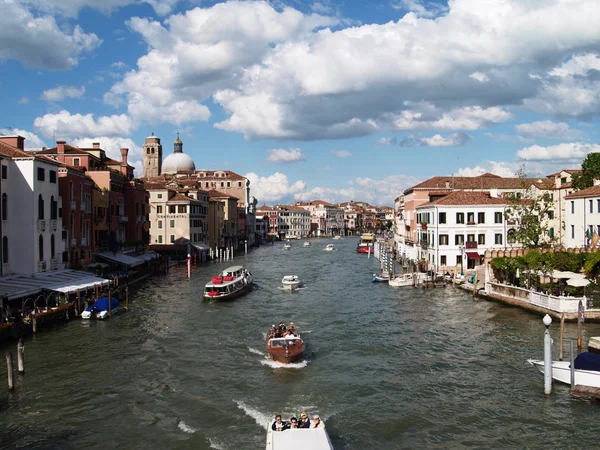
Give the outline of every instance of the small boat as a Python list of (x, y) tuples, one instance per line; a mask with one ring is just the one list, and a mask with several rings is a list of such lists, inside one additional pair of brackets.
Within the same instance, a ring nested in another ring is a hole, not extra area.
[(116, 313), (118, 308), (119, 302), (117, 298), (113, 297), (110, 298), (110, 314), (109, 311), (109, 297), (101, 297), (84, 311), (80, 314), (82, 319), (89, 319), (93, 318), (100, 319), (104, 319), (110, 315)]
[(327, 246), (323, 249), (326, 251), (331, 251), (335, 250), (334, 244), (327, 244)]
[(374, 254), (374, 237), (373, 233), (365, 233), (361, 235), (360, 241), (357, 247), (356, 251), (359, 253), (367, 253)]
[(284, 244), (283, 249), (286, 250), (290, 250), (292, 247), (291, 243), (288, 241)]
[(334, 240), (338, 240), (342, 239), (340, 235), (337, 235), (333, 237)]
[(305, 247), (310, 247), (311, 245), (312, 244), (308, 241), (305, 241), (303, 245)]
[(221, 274), (212, 277), (211, 281), (205, 285), (203, 297), (209, 301), (221, 301), (233, 299), (248, 292), (252, 289), (253, 278), (249, 271), (242, 266), (233, 266), (224, 270)]
[(267, 333), (266, 344), (266, 349), (272, 359), (278, 362), (285, 363), (292, 363), (298, 360), (301, 356), (304, 350), (304, 344), (299, 332), (292, 336), (278, 337), (269, 337), (269, 333)]
[(333, 450), (333, 446), (330, 440), (325, 427), (325, 423), (321, 420), (318, 428), (299, 428), (287, 429), (283, 431), (273, 431), (271, 427), (271, 423), (268, 424), (265, 450)]
[[(574, 377), (575, 385), (583, 385), (583, 386), (600, 388), (600, 355), (592, 352), (582, 352), (574, 359)], [(571, 385), (571, 370), (569, 361), (552, 361), (552, 378), (559, 382)], [(535, 360), (529, 359), (528, 362), (538, 369), (544, 375), (544, 360)]]
[(400, 287), (413, 286), (428, 278), (427, 277), (427, 274), (421, 273), (408, 273), (389, 279), (389, 285), (393, 287)]
[(293, 275), (285, 275), (282, 280), (283, 288), (287, 290), (292, 290), (297, 289), (300, 285), (301, 283), (298, 277), (299, 276)]
[(373, 278), (372, 281), (375, 282), (379, 282), (388, 283), (390, 280), (390, 275), (388, 272), (384, 272), (381, 274), (373, 274)]

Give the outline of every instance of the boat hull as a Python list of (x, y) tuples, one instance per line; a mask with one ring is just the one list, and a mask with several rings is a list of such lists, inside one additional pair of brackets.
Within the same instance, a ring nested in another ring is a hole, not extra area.
[[(571, 376), (570, 361), (552, 361), (552, 378), (559, 382), (571, 385)], [(600, 372), (594, 371), (575, 369), (575, 385), (581, 385), (600, 388)], [(544, 375), (544, 360), (528, 360), (528, 362), (538, 369)]]
[(273, 431), (271, 428), (271, 423), (268, 424), (267, 431), (266, 445), (265, 450), (334, 450), (326, 430), (324, 422), (320, 422), (322, 426), (318, 428), (297, 429), (288, 429), (284, 431)]
[(389, 283), (389, 277), (380, 276), (375, 274), (374, 273), (372, 281), (374, 282), (385, 283)]
[(288, 290), (290, 291), (295, 290), (299, 288), (300, 282), (295, 282), (291, 283), (281, 283), (283, 284), (283, 288), (284, 290)]
[(205, 293), (202, 297), (207, 301), (212, 302), (216, 302), (229, 301), (239, 297), (247, 293), (252, 290), (253, 285), (253, 281), (251, 280), (240, 289), (234, 292), (218, 296), (210, 296)]
[(360, 246), (359, 248), (358, 246), (356, 251), (359, 253), (368, 254), (366, 253), (374, 254), (374, 247), (372, 246), (369, 247), (365, 246)]
[(275, 349), (271, 348), (266, 348), (272, 360), (285, 364), (297, 362), (301, 358), (304, 351), (304, 345), (300, 346), (302, 347), (292, 349), (286, 354), (285, 350), (278, 348)]

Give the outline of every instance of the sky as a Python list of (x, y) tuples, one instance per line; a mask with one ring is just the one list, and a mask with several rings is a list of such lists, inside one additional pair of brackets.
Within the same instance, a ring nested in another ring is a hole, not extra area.
[(512, 177), (522, 167), (529, 176), (545, 176), (562, 169), (579, 168), (587, 153), (598, 151), (598, 116), (600, 109), (600, 7), (596, 0), (339, 0), (301, 1), (103, 0), (0, 0), (5, 19), (0, 30), (0, 133), (25, 135), (27, 148), (53, 147), (59, 138), (79, 147), (99, 141), (111, 157), (119, 158), (119, 147), (130, 148), (129, 159), (140, 177), (143, 140), (153, 132), (162, 140), (164, 157), (171, 153), (178, 132), (197, 169), (227, 169), (248, 177), (260, 205), (319, 199), (334, 202), (353, 200), (392, 206), (394, 198), (416, 183), (437, 175), (474, 176), (487, 172)]

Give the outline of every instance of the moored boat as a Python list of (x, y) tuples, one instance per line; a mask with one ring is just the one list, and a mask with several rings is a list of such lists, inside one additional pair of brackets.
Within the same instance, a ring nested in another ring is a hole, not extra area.
[[(297, 361), (301, 356), (304, 350), (304, 344), (300, 335), (295, 328), (289, 328), (288, 330), (293, 330), (294, 334), (285, 335), (286, 332), (276, 334), (272, 333), (273, 329), (272, 329), (267, 333), (266, 342), (266, 349), (272, 359), (281, 363), (292, 363)], [(293, 323), (289, 326), (293, 327)]]
[(284, 244), (283, 249), (286, 250), (290, 250), (292, 247), (291, 243), (288, 241)]
[(413, 286), (417, 284), (426, 279), (427, 279), (427, 275), (423, 273), (407, 273), (402, 275), (389, 279), (389, 285), (393, 287), (400, 287)]
[(297, 289), (300, 285), (301, 283), (298, 276), (296, 275), (287, 275), (283, 277), (282, 282), (283, 288), (287, 290), (293, 290)]
[(242, 266), (233, 266), (224, 270), (221, 274), (212, 277), (211, 281), (205, 285), (203, 297), (209, 301), (219, 301), (230, 300), (246, 293), (252, 289), (253, 278), (249, 271)]
[(334, 240), (338, 240), (342, 239), (340, 235), (337, 235), (333, 237)]
[(390, 275), (388, 272), (384, 272), (381, 274), (373, 274), (373, 278), (372, 281), (375, 282), (379, 282), (388, 283), (390, 280)]
[(303, 245), (305, 247), (310, 247), (311, 245), (312, 244), (308, 241), (305, 241)]
[(373, 233), (365, 233), (361, 235), (360, 241), (357, 247), (356, 251), (359, 253), (367, 253), (374, 254), (374, 237)]
[[(110, 302), (108, 297), (101, 297), (84, 311), (80, 314), (82, 319), (89, 319), (93, 318), (100, 319), (104, 319), (109, 316), (116, 313), (118, 309), (119, 303), (118, 299), (114, 297), (110, 297)], [(110, 313), (109, 310), (109, 304), (110, 306)]]
[(323, 249), (326, 251), (333, 251), (335, 249), (334, 244), (327, 244), (327, 246)]
[(318, 428), (289, 428), (282, 431), (273, 431), (271, 425), (267, 426), (266, 450), (334, 450), (326, 430), (325, 423), (321, 420)]
[[(583, 352), (576, 357), (574, 363), (574, 384), (583, 386), (600, 388), (600, 355), (590, 352)], [(567, 384), (571, 384), (571, 370), (569, 361), (552, 361), (552, 378), (556, 381)], [(529, 359), (528, 362), (539, 370), (544, 375), (544, 360), (535, 360)]]

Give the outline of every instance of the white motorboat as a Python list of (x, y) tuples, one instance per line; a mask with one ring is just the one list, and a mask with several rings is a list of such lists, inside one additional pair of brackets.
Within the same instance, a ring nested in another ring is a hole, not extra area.
[(283, 249), (286, 250), (290, 250), (292, 247), (291, 243), (288, 241), (284, 244)]
[(283, 431), (273, 431), (270, 423), (268, 424), (267, 433), (266, 450), (333, 450), (333, 447), (325, 428), (325, 423), (321, 421), (321, 425), (317, 428), (301, 428), (287, 429)]
[(80, 314), (82, 319), (89, 319), (93, 318), (100, 319), (104, 319), (116, 313), (118, 309), (119, 303), (118, 299), (114, 297), (104, 297), (100, 298)]
[(297, 289), (300, 285), (301, 283), (297, 275), (287, 275), (283, 277), (282, 282), (283, 288), (286, 290), (293, 290)]
[(342, 239), (340, 235), (337, 235), (333, 237), (334, 240), (338, 240)]
[(333, 251), (335, 249), (334, 244), (327, 244), (327, 246), (323, 249), (326, 251)]
[[(574, 379), (575, 385), (580, 385), (600, 388), (600, 355), (590, 352), (584, 352), (575, 357), (574, 372)], [(571, 385), (571, 370), (569, 361), (552, 361), (552, 378), (559, 382)], [(539, 370), (544, 375), (544, 360), (535, 360), (529, 359), (528, 362)]]
[(427, 275), (423, 273), (408, 273), (392, 278), (388, 282), (390, 286), (394, 287), (398, 287), (413, 286), (426, 279)]
[(308, 241), (305, 241), (303, 245), (305, 247), (310, 247), (311, 245), (312, 244)]

